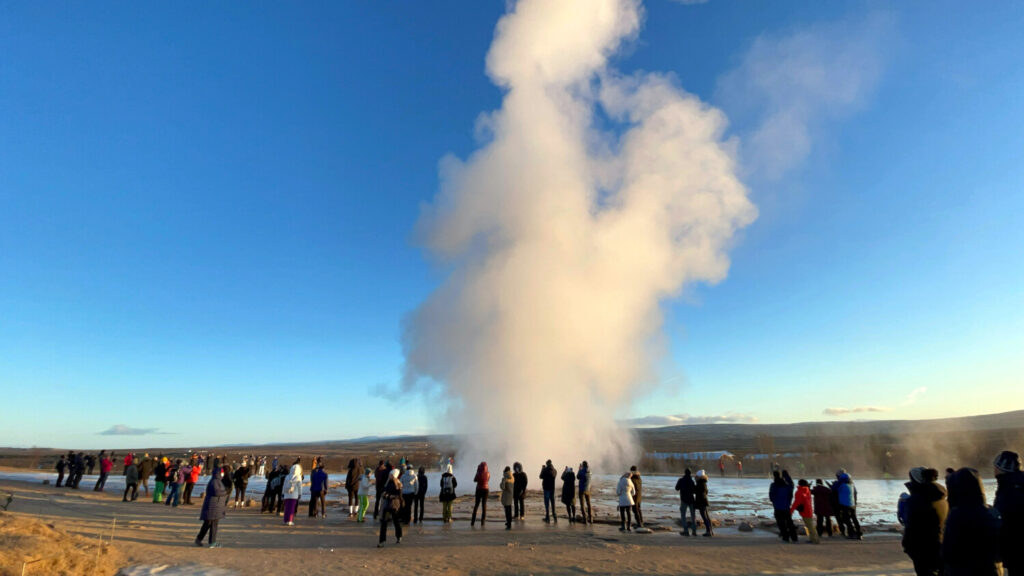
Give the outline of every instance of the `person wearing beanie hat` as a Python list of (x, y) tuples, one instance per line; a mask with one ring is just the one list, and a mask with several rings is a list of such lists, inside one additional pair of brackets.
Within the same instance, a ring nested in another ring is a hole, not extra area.
[(1002, 528), (1000, 534), (1000, 550), (1007, 576), (1021, 576), (1024, 572), (1024, 510), (1024, 474), (1021, 470), (1020, 455), (1011, 451), (1004, 451), (997, 456), (994, 463), (997, 486), (994, 502), (994, 506), (1002, 517)]
[(456, 498), (456, 493), (457, 481), (453, 474), (453, 469), (451, 464), (447, 464), (446, 470), (442, 475), (440, 481), (440, 488), (439, 499), (442, 504), (442, 519), (443, 523), (448, 524), (452, 522), (452, 513), (453, 503)]
[(917, 575), (939, 575), (942, 570), (941, 545), (944, 528), (949, 509), (946, 490), (937, 483), (938, 470), (916, 467), (909, 471), (910, 481), (905, 484), (909, 493), (906, 503), (906, 524), (902, 544), (905, 553), (911, 558)]

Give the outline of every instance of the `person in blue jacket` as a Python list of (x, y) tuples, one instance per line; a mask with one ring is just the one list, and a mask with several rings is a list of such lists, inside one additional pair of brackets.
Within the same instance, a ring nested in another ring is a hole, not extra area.
[(839, 506), (837, 517), (841, 527), (845, 527), (846, 538), (859, 540), (863, 539), (862, 530), (856, 515), (857, 491), (851, 477), (843, 468), (836, 473), (837, 482), (833, 485), (833, 489), (836, 493)]
[(591, 503), (591, 472), (587, 461), (583, 461), (577, 474), (578, 484), (579, 482), (578, 491), (580, 506), (580, 513), (585, 524), (593, 524), (593, 517)]
[(792, 519), (791, 510), (794, 486), (788, 471), (773, 470), (773, 481), (769, 489), (769, 498), (773, 506), (774, 514), (782, 541), (797, 543), (798, 539), (795, 524)]
[(318, 461), (318, 465), (311, 475), (311, 483), (310, 487), (311, 497), (309, 505), (309, 517), (317, 517), (326, 518), (325, 504), (328, 485), (328, 474), (326, 473), (322, 459)]

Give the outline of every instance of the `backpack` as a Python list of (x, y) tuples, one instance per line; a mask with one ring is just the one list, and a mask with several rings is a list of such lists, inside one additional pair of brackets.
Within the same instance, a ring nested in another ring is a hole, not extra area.
[(455, 492), (453, 482), (454, 477), (450, 475), (446, 475), (441, 477), (441, 489), (439, 497), (441, 502), (449, 502), (455, 500)]

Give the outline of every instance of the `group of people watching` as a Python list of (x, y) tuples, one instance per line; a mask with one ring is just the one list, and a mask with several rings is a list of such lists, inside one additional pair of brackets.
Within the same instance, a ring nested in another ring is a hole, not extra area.
[[(828, 483), (816, 478), (813, 489), (807, 479), (800, 479), (795, 485), (788, 471), (775, 468), (773, 472), (773, 480), (769, 488), (769, 495), (780, 537), (783, 541), (796, 543), (798, 539), (797, 529), (792, 517), (795, 511), (803, 522), (805, 531), (811, 543), (820, 543), (820, 536), (826, 534), (831, 537), (837, 532), (846, 538), (860, 540), (864, 536), (856, 513), (857, 489), (849, 473), (844, 469), (837, 470), (834, 482)], [(836, 521), (836, 528), (831, 524), (834, 517)]]

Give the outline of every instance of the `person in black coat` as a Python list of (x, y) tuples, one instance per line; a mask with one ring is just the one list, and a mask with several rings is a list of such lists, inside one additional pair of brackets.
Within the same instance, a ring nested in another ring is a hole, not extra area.
[(552, 520), (557, 523), (557, 516), (554, 497), (555, 483), (558, 476), (557, 472), (552, 463), (551, 460), (547, 460), (545, 465), (542, 468), (539, 477), (542, 482), (542, 488), (545, 511), (544, 521), (548, 522)]
[(219, 462), (215, 462), (212, 476), (206, 487), (205, 496), (200, 516), (203, 524), (195, 540), (195, 546), (203, 546), (202, 540), (209, 534), (209, 548), (215, 548), (220, 546), (217, 542), (217, 530), (219, 520), (225, 517), (229, 493), (223, 481), (221, 467)]
[(903, 550), (912, 559), (917, 576), (938, 576), (942, 570), (941, 549), (943, 531), (948, 511), (945, 489), (937, 483), (938, 470), (919, 467), (910, 470), (910, 481), (905, 484), (910, 495), (907, 501), (906, 527), (902, 541)]
[(513, 490), (514, 508), (514, 517), (523, 520), (525, 515), (525, 494), (528, 483), (528, 476), (523, 470), (521, 463), (517, 462), (513, 466), (513, 470), (514, 486)]
[(827, 534), (831, 538), (834, 532), (833, 528), (832, 517), (835, 515), (832, 503), (833, 497), (832, 491), (829, 487), (825, 485), (822, 479), (818, 478), (812, 491), (814, 512), (816, 517), (816, 528), (819, 535)]
[(575, 523), (575, 498), (576, 476), (570, 467), (566, 467), (561, 477), (563, 484), (561, 494), (561, 500), (566, 507), (570, 525)]
[(393, 522), (396, 538), (396, 544), (400, 544), (402, 540), (402, 527), (400, 519), (400, 511), (403, 507), (402, 496), (402, 485), (399, 479), (399, 471), (396, 467), (388, 476), (382, 495), (383, 504), (380, 511), (381, 526), (379, 535), (378, 548), (383, 546), (386, 541), (388, 521)]
[[(697, 527), (696, 522), (695, 493), (695, 483), (691, 475), (691, 470), (686, 468), (682, 477), (680, 477), (675, 486), (675, 490), (680, 493), (680, 506), (681, 522), (684, 528), (682, 535), (690, 537), (691, 533), (695, 536)], [(686, 520), (689, 513), (690, 521)]]
[(425, 500), (428, 487), (428, 478), (425, 472), (425, 467), (420, 467), (417, 476), (417, 491), (415, 495), (415, 500), (413, 510), (413, 523), (418, 523), (422, 524), (424, 515)]
[(61, 487), (62, 485), (65, 474), (66, 463), (65, 456), (61, 455), (58, 461), (55, 466), (58, 473), (58, 477), (56, 481), (55, 487)]
[(1021, 470), (1020, 455), (1011, 451), (1004, 451), (996, 459), (994, 463), (997, 485), (994, 506), (1001, 516), (1002, 524), (1000, 548), (1006, 576), (1024, 576), (1024, 474)]
[(970, 468), (962, 468), (950, 476), (947, 487), (952, 505), (946, 520), (941, 550), (941, 554), (946, 576), (999, 576), (1001, 572), (999, 553), (999, 538), (1001, 523), (998, 513), (987, 505), (982, 483), (977, 471)]

